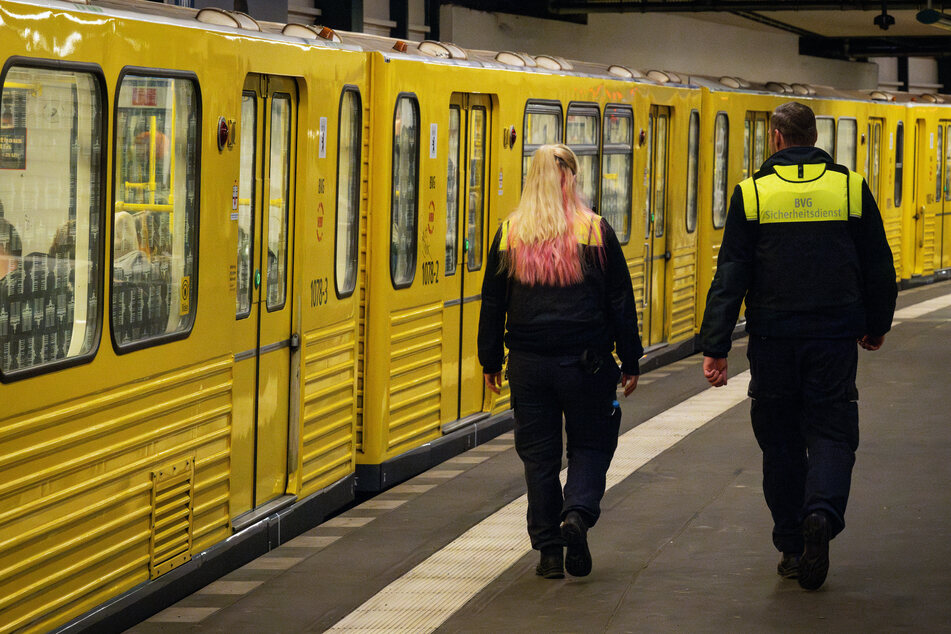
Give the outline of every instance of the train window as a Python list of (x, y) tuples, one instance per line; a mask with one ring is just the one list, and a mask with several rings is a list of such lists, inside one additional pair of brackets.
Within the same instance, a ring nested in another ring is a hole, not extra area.
[(816, 147), (823, 149), (831, 156), (835, 156), (835, 120), (829, 117), (816, 117), (817, 138)]
[(698, 183), (699, 171), (698, 167), (699, 151), (699, 111), (693, 110), (690, 115), (688, 135), (687, 168), (686, 220), (686, 231), (691, 232), (695, 231), (697, 225), (698, 205)]
[(251, 283), (252, 255), (254, 251), (254, 242), (253, 227), (255, 212), (254, 204), (255, 168), (257, 145), (257, 105), (254, 91), (242, 93), (240, 129), (242, 130), (240, 141), (238, 220), (237, 273), (236, 318), (247, 317), (250, 313), (252, 288)]
[(943, 126), (939, 125), (937, 128), (937, 141), (936, 164), (937, 168), (936, 179), (936, 185), (935, 200), (939, 202), (942, 198), (943, 174)]
[(459, 188), (461, 165), (461, 158), (460, 153), (461, 147), (460, 138), (462, 126), (461, 107), (453, 105), (450, 109), (449, 116), (449, 146), (447, 172), (447, 201), (446, 252), (445, 275), (453, 275), (456, 270), (458, 255), (458, 225), (459, 203)]
[(655, 237), (663, 237), (665, 229), (666, 192), (667, 168), (667, 153), (669, 118), (667, 114), (662, 112), (657, 114), (656, 127), (656, 139), (654, 152), (653, 175), (654, 188), (653, 203), (653, 220)]
[(396, 288), (408, 287), (414, 279), (417, 253), (417, 214), (419, 123), (419, 108), (415, 95), (400, 95), (397, 100), (394, 116), (394, 126), (392, 172), (391, 237), (390, 260), (390, 269), (392, 282)]
[(627, 243), (630, 238), (632, 192), (633, 140), (633, 113), (629, 107), (617, 106), (607, 106), (604, 112), (603, 135), (602, 146), (603, 160), (601, 176), (601, 203), (599, 211), (615, 231), (621, 244)]
[(838, 127), (835, 148), (836, 151), (835, 158), (836, 163), (843, 165), (854, 171), (856, 169), (857, 127), (857, 123), (855, 119), (850, 119), (840, 118), (838, 122)]
[(542, 144), (560, 143), (562, 138), (562, 110), (559, 102), (549, 102), (531, 101), (526, 104), (523, 128), (523, 137), (522, 183), (523, 187), (532, 155)]
[(728, 146), (729, 122), (727, 113), (719, 112), (715, 120), (715, 129), (713, 171), (712, 216), (714, 228), (719, 229), (724, 227), (727, 213)]
[(118, 348), (167, 335), (185, 335), (190, 330), (196, 307), (197, 240), (196, 227), (198, 202), (199, 97), (193, 79), (131, 75), (123, 76), (119, 87), (115, 115), (115, 135), (112, 286), (112, 336)]
[(944, 187), (944, 199), (947, 201), (951, 201), (951, 126), (948, 126), (945, 138), (945, 154)]
[(483, 254), (483, 229), (486, 156), (486, 134), (487, 122), (486, 111), (484, 107), (474, 107), (470, 110), (471, 118), (471, 145), (469, 149), (468, 182), (467, 227), (467, 264), (469, 272), (481, 269)]
[(766, 122), (765, 118), (757, 118), (754, 125), (753, 152), (751, 177), (760, 167), (767, 157), (767, 139)]
[(752, 156), (750, 149), (752, 133), (752, 123), (748, 114), (744, 124), (743, 164), (746, 170), (746, 177), (752, 176), (754, 172)]
[(358, 261), (358, 246), (360, 215), (360, 185), (362, 117), (362, 101), (359, 91), (352, 87), (346, 87), (343, 92), (339, 108), (338, 131), (338, 139), (336, 233), (336, 253), (335, 272), (336, 288), (338, 297), (349, 296), (355, 289)]
[(0, 271), (0, 371), (5, 379), (22, 371), (27, 375), (92, 356), (98, 337), (100, 303), (102, 150), (104, 126), (103, 87), (99, 76), (77, 70), (11, 66), (4, 77), (0, 102)]
[(882, 122), (879, 119), (869, 124), (869, 135), (870, 139), (869, 150), (870, 159), (869, 176), (869, 184), (872, 194), (876, 201), (880, 201), (880, 181)]
[(904, 139), (904, 131), (903, 122), (898, 122), (897, 126), (895, 142), (895, 166), (894, 175), (895, 179), (894, 200), (894, 206), (899, 207), (902, 200), (903, 182), (902, 184), (903, 170), (903, 161), (904, 153), (903, 149)]
[(651, 229), (651, 210), (652, 206), (653, 190), (651, 186), (653, 176), (652, 171), (654, 164), (654, 145), (653, 141), (654, 133), (654, 114), (653, 110), (648, 115), (648, 119), (646, 131), (647, 161), (644, 172), (645, 192), (645, 207), (644, 211), (645, 225), (645, 240), (650, 239)]
[(566, 144), (576, 153), (579, 163), (579, 183), (583, 194), (589, 206), (596, 210), (598, 203), (597, 197), (600, 171), (598, 154), (600, 113), (597, 105), (580, 105), (570, 104), (568, 110), (566, 120)]
[(286, 277), (288, 230), (288, 213), (290, 201), (291, 125), (291, 96), (285, 93), (275, 93), (271, 100), (270, 116), (269, 169), (267, 258), (266, 271), (267, 275), (266, 304), (268, 311), (280, 310), (284, 305), (286, 296)]

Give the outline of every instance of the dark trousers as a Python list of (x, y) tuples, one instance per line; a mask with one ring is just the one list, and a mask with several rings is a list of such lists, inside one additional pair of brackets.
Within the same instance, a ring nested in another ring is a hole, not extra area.
[[(515, 447), (524, 465), (528, 501), (527, 524), (533, 549), (563, 545), (559, 524), (570, 510), (578, 511), (588, 526), (594, 526), (600, 514), (600, 501), (604, 494), (606, 473), (617, 446), (621, 409), (613, 407), (620, 372), (611, 355), (605, 354), (596, 373), (582, 366), (579, 356), (553, 357), (512, 351), (509, 355), (508, 374), (515, 414)], [(559, 479), (562, 461), (562, 420), (564, 416), (567, 447), (568, 471), (563, 492)]]
[(752, 398), (751, 416), (754, 433), (763, 453), (763, 486), (766, 501), (774, 520), (773, 541), (777, 549), (786, 553), (801, 553), (803, 549), (801, 522), (806, 515), (820, 510), (828, 516), (832, 537), (842, 531), (845, 525), (844, 517), (850, 489), (851, 475), (859, 440), (856, 378), (857, 346), (855, 338), (835, 339), (792, 339), (759, 337), (751, 335), (748, 350), (751, 374), (749, 393)]

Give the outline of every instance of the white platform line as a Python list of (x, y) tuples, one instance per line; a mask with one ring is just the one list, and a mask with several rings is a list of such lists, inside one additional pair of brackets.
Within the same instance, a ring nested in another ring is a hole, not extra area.
[[(382, 590), (332, 627), (328, 632), (401, 632), (424, 633), (432, 632), (475, 595), (531, 550), (525, 528), (526, 496), (522, 496), (481, 522)], [(710, 388), (643, 423), (622, 435), (607, 477), (607, 488), (612, 487), (694, 431), (746, 399), (749, 380), (749, 371), (730, 379), (727, 387), (716, 389)]]
[(929, 313), (951, 306), (951, 294), (948, 294), (918, 303), (896, 311), (894, 315), (894, 321), (900, 321), (917, 318)]

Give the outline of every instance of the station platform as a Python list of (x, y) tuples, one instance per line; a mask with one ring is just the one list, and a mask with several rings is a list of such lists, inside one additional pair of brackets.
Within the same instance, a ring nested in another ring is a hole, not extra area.
[(948, 631), (951, 620), (951, 388), (951, 284), (940, 283), (901, 292), (894, 326), (880, 352), (859, 351), (860, 442), (845, 531), (831, 543), (829, 576), (821, 590), (809, 593), (775, 573), (779, 557), (770, 540), (771, 523), (761, 489), (761, 455), (750, 428), (745, 337), (736, 341), (731, 353), (729, 386), (713, 390), (703, 379), (699, 354), (644, 374), (633, 396), (622, 400), (622, 436), (610, 475), (600, 522), (588, 532), (594, 568), (588, 577), (546, 581), (533, 573), (538, 558), (525, 533), (524, 480), (509, 432), (356, 506), (127, 630), (137, 634), (174, 634), (188, 632), (670, 632)]

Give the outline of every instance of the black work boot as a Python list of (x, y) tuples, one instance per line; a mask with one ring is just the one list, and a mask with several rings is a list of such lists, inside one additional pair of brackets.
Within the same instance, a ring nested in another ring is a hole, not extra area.
[(785, 579), (797, 579), (799, 572), (800, 555), (792, 553), (783, 553), (782, 559), (777, 566), (777, 573)]
[(559, 579), (564, 578), (563, 561), (563, 550), (561, 546), (541, 549), (540, 561), (536, 568), (536, 575), (540, 576), (546, 579)]
[(800, 559), (798, 581), (799, 585), (806, 590), (816, 590), (820, 588), (826, 579), (829, 567), (829, 551), (830, 531), (827, 517), (822, 512), (813, 512), (807, 516), (803, 522), (803, 533), (805, 544), (804, 553)]
[(567, 513), (561, 528), (562, 535), (567, 545), (567, 552), (565, 562), (565, 567), (568, 573), (576, 577), (582, 577), (588, 575), (592, 568), (592, 561), (586, 538), (588, 527), (578, 512), (572, 511)]

